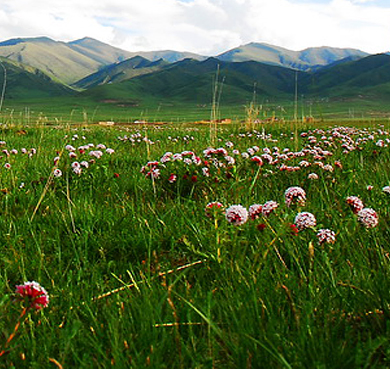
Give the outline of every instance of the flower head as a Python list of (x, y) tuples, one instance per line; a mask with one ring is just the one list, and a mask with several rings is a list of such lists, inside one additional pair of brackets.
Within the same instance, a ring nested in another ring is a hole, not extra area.
[(316, 235), (318, 239), (320, 245), (324, 243), (328, 243), (333, 244), (335, 241), (335, 234), (332, 230), (326, 229), (320, 229), (317, 233)]
[(216, 202), (211, 202), (207, 204), (205, 208), (205, 212), (206, 216), (210, 218), (218, 212), (223, 209), (223, 204), (219, 202), (215, 201)]
[(297, 202), (300, 206), (304, 206), (306, 201), (306, 192), (300, 187), (297, 186), (293, 187), (289, 187), (285, 192), (285, 202), (288, 207), (294, 202)]
[(361, 199), (360, 199), (356, 196), (349, 196), (346, 200), (347, 204), (351, 206), (352, 211), (356, 214), (365, 207), (364, 206), (364, 205)]
[(262, 210), (262, 215), (266, 217), (268, 217), (274, 210), (278, 208), (279, 205), (280, 204), (275, 201), (269, 200), (271, 201), (267, 201), (264, 205), (263, 203)]
[(367, 228), (373, 228), (377, 226), (378, 224), (378, 216), (376, 212), (371, 208), (364, 208), (357, 213), (358, 219), (361, 224)]
[(248, 210), (249, 210), (249, 215), (252, 220), (254, 220), (258, 218), (262, 215), (262, 210), (263, 206), (259, 204), (254, 204), (250, 206)]
[(308, 228), (312, 228), (316, 226), (316, 220), (315, 216), (311, 213), (307, 212), (302, 212), (297, 214), (295, 218), (294, 223), (298, 229), (298, 230), (302, 230)]
[(22, 298), (29, 302), (29, 308), (33, 308), (37, 310), (48, 306), (49, 300), (49, 296), (46, 290), (42, 287), (37, 282), (34, 281), (30, 282), (25, 282), (24, 284), (16, 286), (16, 293)]
[(241, 225), (245, 223), (248, 219), (248, 212), (246, 208), (241, 205), (233, 205), (226, 209), (225, 216), (228, 222), (234, 225)]

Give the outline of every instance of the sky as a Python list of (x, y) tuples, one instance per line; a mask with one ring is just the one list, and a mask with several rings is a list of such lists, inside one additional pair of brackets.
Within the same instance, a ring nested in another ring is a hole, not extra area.
[(46, 36), (58, 41), (71, 41), (86, 37), (91, 37), (114, 46), (130, 51), (146, 51), (167, 50), (188, 51), (208, 56), (217, 55), (232, 48), (252, 42), (263, 42), (293, 50), (302, 50), (309, 47), (324, 46), (359, 49), (371, 53), (390, 51), (390, 0), (65, 0), (0, 0), (0, 29), (1, 41), (13, 38)]

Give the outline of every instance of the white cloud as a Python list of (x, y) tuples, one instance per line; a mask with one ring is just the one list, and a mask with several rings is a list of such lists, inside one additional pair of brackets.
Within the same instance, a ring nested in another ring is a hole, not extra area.
[(2, 0), (0, 6), (0, 32), (3, 40), (15, 37), (32, 37), (45, 35), (55, 39), (67, 41), (89, 36), (132, 51), (166, 49), (184, 50), (213, 55), (247, 42), (265, 42), (291, 49), (297, 50), (313, 46), (353, 47), (370, 52), (389, 51), (390, 21), (390, 5), (383, 5), (384, 0), (174, 0), (66, 0)]

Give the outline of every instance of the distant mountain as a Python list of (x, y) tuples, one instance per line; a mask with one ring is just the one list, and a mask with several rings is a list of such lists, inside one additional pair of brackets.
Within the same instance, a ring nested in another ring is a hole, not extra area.
[(78, 88), (86, 89), (103, 84), (112, 83), (116, 83), (145, 74), (155, 72), (169, 65), (169, 63), (162, 59), (153, 62), (140, 56), (136, 56), (119, 63), (111, 64), (88, 76), (75, 83), (74, 86)]
[(326, 47), (320, 47), (310, 48), (300, 51), (293, 51), (284, 48), (263, 43), (249, 43), (249, 44), (238, 47), (223, 53), (217, 56), (218, 60), (229, 61), (247, 61), (251, 60), (305, 71), (314, 69), (331, 64), (339, 60), (349, 57), (357, 57), (361, 58), (370, 55), (359, 50), (351, 49), (345, 49)]
[(148, 59), (152, 61), (156, 61), (162, 59), (168, 62), (172, 63), (186, 59), (192, 59), (201, 61), (207, 59), (207, 56), (203, 56), (195, 53), (187, 52), (183, 52), (168, 50), (161, 50), (163, 51), (158, 51), (142, 52), (144, 51), (136, 52), (132, 52), (133, 56), (137, 55)]
[(26, 99), (59, 96), (68, 96), (76, 93), (75, 91), (61, 83), (52, 79), (47, 75), (36, 68), (26, 66), (22, 64), (4, 58), (0, 58), (1, 65), (0, 70), (0, 92), (3, 88), (4, 78), (4, 67), (6, 72), (5, 99)]
[(94, 72), (105, 65), (113, 63), (119, 60), (123, 60), (130, 56), (130, 53), (126, 52), (92, 39), (85, 39), (68, 43), (60, 42), (44, 37), (38, 38), (22, 38), (9, 40), (0, 43), (0, 56), (21, 63), (37, 68), (51, 76), (64, 82), (70, 84)]

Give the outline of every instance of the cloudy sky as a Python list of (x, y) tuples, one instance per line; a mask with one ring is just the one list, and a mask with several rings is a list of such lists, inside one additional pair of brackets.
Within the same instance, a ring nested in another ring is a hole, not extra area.
[(1, 41), (11, 38), (45, 36), (61, 41), (70, 41), (88, 36), (130, 51), (171, 49), (181, 51), (190, 51), (206, 55), (214, 55), (243, 44), (251, 42), (264, 42), (294, 50), (301, 50), (308, 47), (317, 46), (350, 47), (373, 53), (390, 51), (390, 0), (65, 0), (0, 0), (0, 29)]

